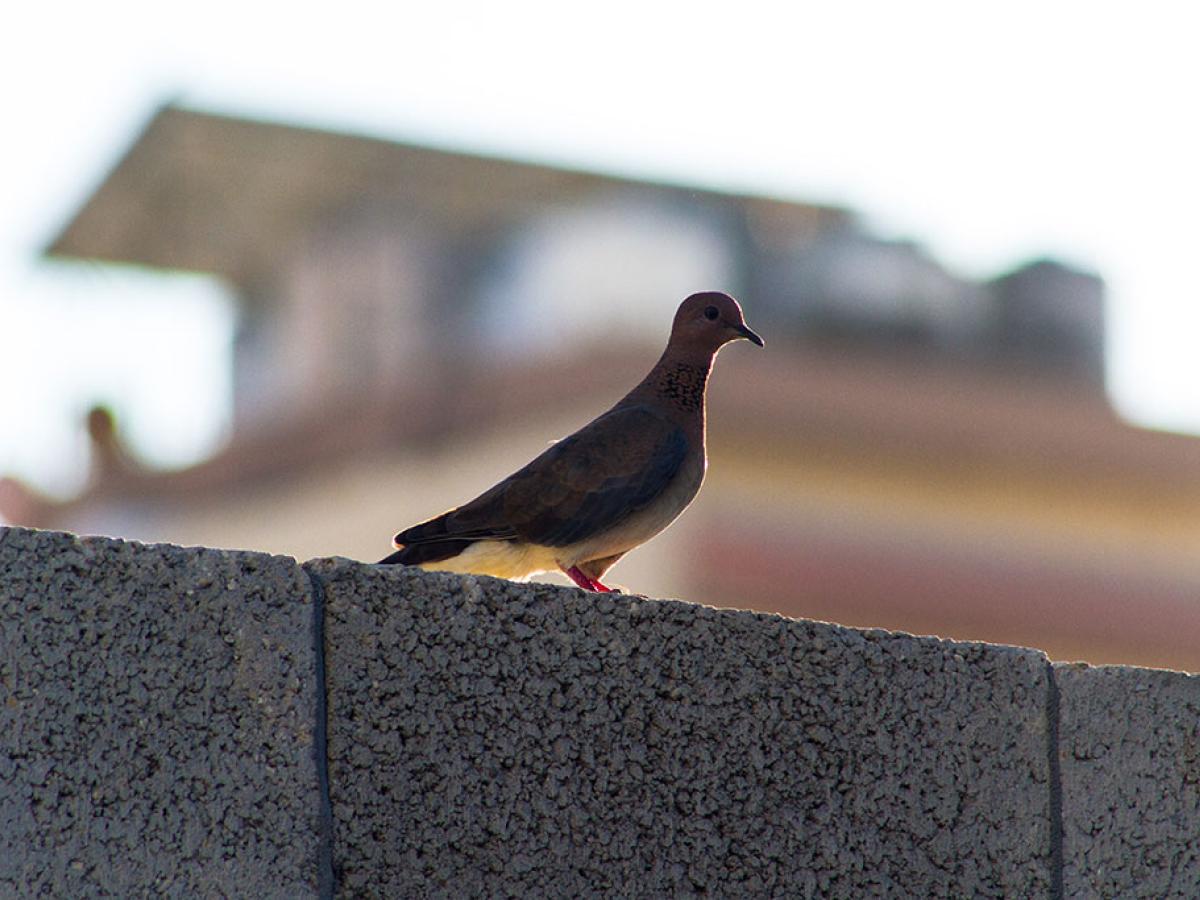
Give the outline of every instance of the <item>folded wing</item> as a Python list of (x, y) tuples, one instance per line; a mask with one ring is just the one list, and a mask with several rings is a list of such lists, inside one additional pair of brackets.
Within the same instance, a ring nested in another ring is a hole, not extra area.
[(449, 558), (478, 540), (515, 540), (550, 547), (569, 546), (606, 531), (651, 504), (677, 477), (690, 447), (683, 429), (644, 405), (615, 408), (554, 445), (524, 467), (471, 502), (398, 534), (394, 541), (403, 548), (386, 561), (412, 563)]

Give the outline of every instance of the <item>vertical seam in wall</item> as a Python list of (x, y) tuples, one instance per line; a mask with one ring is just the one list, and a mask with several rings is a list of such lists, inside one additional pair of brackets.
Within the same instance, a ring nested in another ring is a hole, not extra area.
[(1064, 884), (1064, 841), (1063, 798), (1060, 753), (1060, 695), (1053, 663), (1046, 660), (1047, 692), (1046, 704), (1050, 831), (1050, 858), (1051, 874), (1050, 897), (1054, 900), (1061, 900), (1065, 897)]
[(314, 734), (314, 757), (319, 793), (318, 828), (318, 896), (323, 900), (332, 900), (336, 888), (333, 861), (333, 823), (328, 766), (328, 718), (325, 643), (325, 590), (320, 578), (304, 568), (311, 585), (313, 598), (313, 625), (312, 629), (315, 660), (316, 700)]

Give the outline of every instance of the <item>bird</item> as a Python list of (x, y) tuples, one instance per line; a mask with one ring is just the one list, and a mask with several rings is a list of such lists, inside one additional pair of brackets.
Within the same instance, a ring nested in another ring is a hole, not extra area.
[(706, 387), (715, 356), (724, 345), (743, 338), (763, 348), (765, 341), (746, 324), (740, 304), (726, 292), (708, 291), (690, 294), (677, 309), (665, 351), (644, 379), (608, 410), (570, 435), (552, 444), (532, 461), (473, 500), (394, 535), (395, 552), (380, 561), (380, 565), (408, 564), (430, 571), (491, 575), (518, 581), (546, 572), (561, 571), (584, 591), (612, 592), (600, 579), (625, 554), (658, 534), (676, 519), (698, 494), (706, 471)]

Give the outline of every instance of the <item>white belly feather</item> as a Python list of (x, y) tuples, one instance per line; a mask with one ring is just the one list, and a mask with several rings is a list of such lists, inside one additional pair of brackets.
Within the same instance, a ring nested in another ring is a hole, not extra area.
[(535, 574), (558, 570), (555, 554), (564, 549), (544, 547), (512, 541), (476, 541), (456, 556), (447, 559), (419, 564), (419, 567), (427, 571), (441, 571), (462, 574), (484, 574), (518, 581), (522, 581)]

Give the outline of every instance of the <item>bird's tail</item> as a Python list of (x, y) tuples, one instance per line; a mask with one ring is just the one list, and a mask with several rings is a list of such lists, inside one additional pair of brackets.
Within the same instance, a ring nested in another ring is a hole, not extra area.
[(439, 562), (457, 556), (477, 541), (486, 540), (514, 540), (517, 536), (516, 530), (506, 524), (497, 525), (489, 523), (481, 525), (473, 523), (465, 528), (460, 520), (463, 510), (457, 509), (442, 514), (398, 533), (393, 542), (398, 549), (384, 559), (379, 564), (419, 565), (425, 563)]
[(472, 539), (449, 539), (410, 545), (401, 547), (391, 554), (379, 561), (379, 565), (419, 565), (425, 563), (442, 561), (458, 555), (476, 541)]

